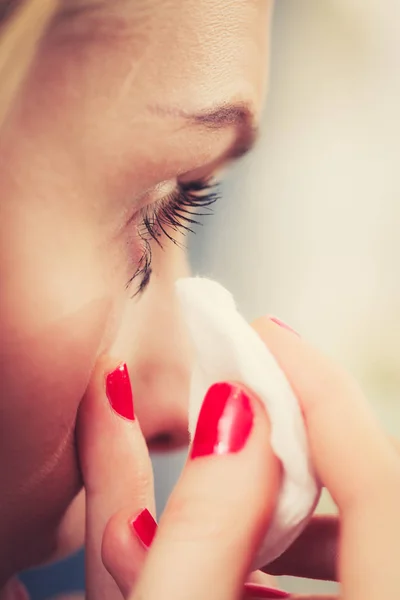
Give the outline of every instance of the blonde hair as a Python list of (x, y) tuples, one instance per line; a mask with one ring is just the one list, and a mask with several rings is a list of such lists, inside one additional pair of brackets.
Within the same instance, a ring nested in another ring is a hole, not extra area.
[(18, 91), (26, 76), (33, 61), (39, 43), (46, 29), (57, 10), (60, 0), (26, 0), (19, 4), (1, 26), (0, 31), (0, 129), (3, 124), (9, 110)]

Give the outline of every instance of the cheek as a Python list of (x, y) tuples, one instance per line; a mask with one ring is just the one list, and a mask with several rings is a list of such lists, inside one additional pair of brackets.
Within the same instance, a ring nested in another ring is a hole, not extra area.
[(18, 541), (31, 540), (23, 546), (26, 554), (23, 559), (23, 566), (46, 556), (52, 549), (54, 531), (68, 504), (76, 493), (80, 485), (74, 447), (74, 428), (78, 405), (87, 385), (93, 365), (100, 348), (111, 304), (105, 299), (92, 301), (74, 313), (41, 326), (35, 334), (29, 335), (15, 327), (15, 335), (2, 344), (0, 354), (0, 473), (2, 484), (2, 494), (0, 500), (0, 539), (7, 540), (12, 537), (12, 547), (19, 547)]
[[(118, 267), (119, 252), (103, 233), (100, 211), (90, 195), (80, 195), (71, 170), (62, 170), (71, 187), (62, 186), (59, 179), (54, 183), (57, 170), (24, 167), (23, 153), (12, 168), (5, 159), (0, 170), (4, 201), (0, 202), (0, 277), (3, 284), (0, 297), (0, 476), (2, 487), (0, 502), (0, 544), (15, 550), (17, 569), (47, 557), (53, 549), (56, 528), (69, 503), (79, 488), (80, 482), (75, 453), (74, 432), (77, 410), (97, 357), (110, 343), (114, 335), (122, 305), (125, 301), (124, 286), (125, 277), (124, 266)], [(10, 160), (19, 152), (10, 145), (2, 156)], [(14, 564), (11, 549), (6, 560)], [(3, 563), (0, 546), (0, 580)]]
[[(47, 443), (50, 439), (58, 440), (58, 446), (62, 444), (85, 388), (102, 339), (107, 309), (107, 301), (92, 301), (78, 312), (45, 325), (33, 335), (29, 336), (17, 331), (14, 339), (2, 344), (0, 356), (1, 366), (1, 425), (4, 429), (0, 444), (6, 444), (9, 451), (17, 457), (25, 454), (24, 449), (34, 450), (35, 457), (42, 456), (44, 463), (49, 459), (49, 447)], [(31, 476), (36, 479), (41, 476), (37, 471), (33, 474), (28, 467), (23, 486), (28, 487)], [(26, 431), (25, 439), (16, 433)], [(35, 448), (33, 441), (41, 442), (40, 447)]]

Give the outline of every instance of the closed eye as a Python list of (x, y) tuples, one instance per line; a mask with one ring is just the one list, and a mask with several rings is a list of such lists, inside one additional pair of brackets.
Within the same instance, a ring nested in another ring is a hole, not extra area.
[(158, 246), (163, 247), (164, 241), (168, 240), (180, 246), (176, 233), (194, 233), (194, 227), (200, 224), (195, 215), (204, 216), (212, 214), (211, 206), (220, 198), (219, 184), (213, 183), (210, 179), (181, 184), (174, 190), (161, 199), (142, 208), (131, 220), (136, 222), (136, 229), (142, 248), (142, 254), (135, 272), (128, 282), (127, 287), (131, 285), (133, 281), (138, 281), (138, 286), (134, 295), (142, 292), (150, 281), (151, 271), (151, 261), (152, 255), (151, 242), (155, 242)]

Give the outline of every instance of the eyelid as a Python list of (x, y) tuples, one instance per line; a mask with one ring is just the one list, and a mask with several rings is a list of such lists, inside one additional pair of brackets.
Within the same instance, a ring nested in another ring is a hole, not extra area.
[[(135, 222), (135, 228), (142, 243), (142, 255), (139, 261), (135, 273), (125, 286), (129, 287), (133, 280), (139, 278), (140, 282), (136, 293), (140, 293), (148, 282), (151, 270), (152, 240), (163, 249), (163, 243), (161, 239), (163, 235), (179, 247), (181, 244), (173, 234), (179, 232), (184, 233), (193, 232), (193, 226), (199, 223), (196, 218), (196, 214), (202, 217), (213, 213), (209, 207), (216, 202), (220, 195), (218, 185), (207, 181), (192, 182), (192, 186), (188, 185), (175, 185), (175, 189), (166, 196), (148, 204), (134, 213), (129, 222)], [(201, 213), (196, 209), (202, 209)]]
[[(148, 206), (156, 203), (165, 201), (168, 197), (173, 197), (183, 188), (189, 188), (195, 184), (207, 184), (207, 187), (219, 186), (223, 180), (233, 161), (231, 160), (222, 162), (221, 158), (209, 163), (177, 175), (175, 179), (164, 180), (151, 187), (137, 197), (135, 201), (135, 216)], [(128, 225), (135, 219), (132, 216), (127, 223)]]
[(163, 198), (167, 197), (175, 192), (178, 186), (177, 180), (169, 180), (167, 181), (162, 181), (148, 189), (137, 197), (135, 201), (135, 208), (137, 212), (138, 212), (147, 206), (147, 205), (152, 204)]
[(178, 185), (190, 185), (190, 183), (201, 181), (213, 184), (217, 184), (221, 182), (225, 177), (226, 173), (229, 169), (230, 164), (227, 162), (223, 162), (225, 163), (220, 164), (213, 168), (210, 167), (210, 165), (203, 166), (191, 171), (179, 175), (178, 180)]
[(221, 167), (216, 171), (211, 172), (209, 167), (202, 167), (192, 171), (179, 175), (177, 179), (173, 180), (165, 181), (160, 182), (142, 194), (136, 201), (136, 211), (140, 211), (147, 206), (164, 200), (175, 195), (182, 188), (190, 188), (191, 184), (206, 183), (209, 187), (216, 186), (222, 181), (227, 170), (227, 167)]

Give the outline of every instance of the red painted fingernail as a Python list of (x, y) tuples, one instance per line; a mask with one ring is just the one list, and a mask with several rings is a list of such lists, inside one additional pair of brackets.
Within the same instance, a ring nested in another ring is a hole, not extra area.
[(144, 509), (139, 514), (131, 523), (131, 525), (137, 536), (145, 548), (147, 549), (150, 547), (156, 533), (157, 528), (157, 524), (148, 509)]
[(244, 587), (247, 595), (255, 599), (281, 599), (290, 598), (291, 594), (282, 590), (261, 585), (260, 584), (246, 583)]
[(190, 455), (192, 459), (213, 454), (221, 455), (240, 451), (244, 446), (251, 431), (253, 423), (253, 411), (249, 397), (242, 389), (229, 383), (217, 383), (210, 387), (206, 395), (201, 408), (193, 441)]
[(129, 375), (126, 364), (122, 363), (113, 371), (106, 376), (106, 394), (111, 405), (114, 411), (120, 415), (120, 416), (132, 421), (135, 419), (134, 412), (133, 399)]
[(270, 316), (269, 319), (276, 324), (281, 327), (293, 333), (299, 337), (300, 337), (298, 333), (292, 328), (284, 322), (278, 318), (276, 317)]

